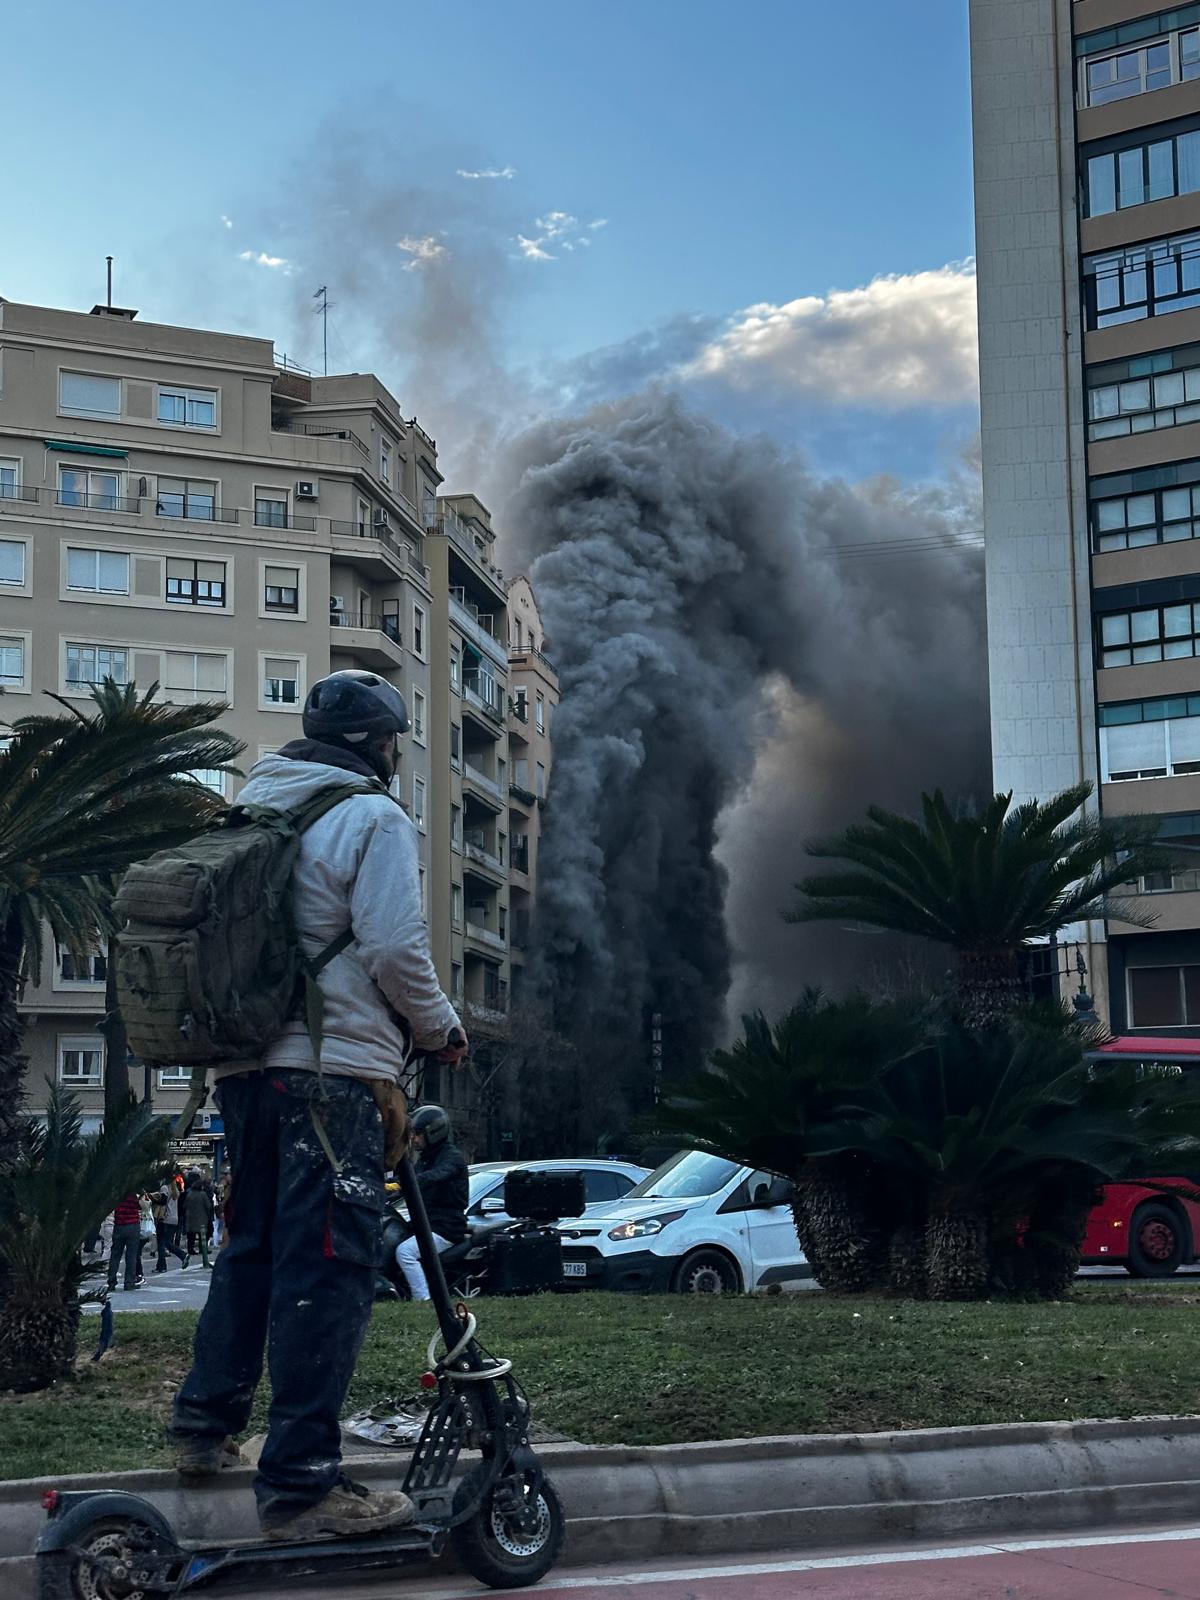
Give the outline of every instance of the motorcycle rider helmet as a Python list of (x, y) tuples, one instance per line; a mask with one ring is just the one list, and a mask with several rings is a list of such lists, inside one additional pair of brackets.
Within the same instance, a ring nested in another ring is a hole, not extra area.
[(451, 1126), (448, 1114), (440, 1106), (429, 1104), (421, 1107), (414, 1112), (410, 1120), (410, 1129), (413, 1134), (421, 1134), (425, 1137), (426, 1148), (432, 1148), (444, 1143), (450, 1138)]
[(385, 783), (392, 777), (385, 757), (375, 742), (382, 736), (397, 736), (408, 731), (410, 722), (406, 701), (399, 690), (375, 673), (359, 669), (344, 669), (326, 676), (312, 686), (305, 700), (302, 719), (303, 731), (309, 739), (341, 746), (365, 760)]

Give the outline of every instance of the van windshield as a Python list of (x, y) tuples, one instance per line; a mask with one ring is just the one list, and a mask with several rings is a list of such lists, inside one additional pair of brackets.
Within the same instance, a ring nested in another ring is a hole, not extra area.
[(715, 1194), (729, 1182), (740, 1169), (738, 1164), (708, 1153), (691, 1150), (679, 1152), (631, 1189), (624, 1197), (626, 1201), (644, 1198), (692, 1198)]

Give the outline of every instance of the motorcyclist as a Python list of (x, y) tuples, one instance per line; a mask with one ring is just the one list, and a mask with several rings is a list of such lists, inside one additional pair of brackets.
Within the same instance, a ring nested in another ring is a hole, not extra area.
[(213, 1072), (233, 1177), (225, 1212), (228, 1241), (216, 1261), (210, 1292), (197, 1327), (193, 1366), (176, 1399), (171, 1430), (181, 1474), (204, 1477), (239, 1459), (230, 1437), (246, 1428), (267, 1345), (273, 1399), (255, 1484), (260, 1524), (271, 1539), (376, 1533), (412, 1520), (413, 1506), (403, 1493), (365, 1489), (341, 1475), (339, 1417), (372, 1309), (386, 1155), (399, 1154), (404, 1102), (397, 1086), (410, 1043), (395, 1021), (397, 1014), (411, 1031), (411, 1047), (456, 1065), (466, 1053), (466, 1033), (438, 981), (422, 916), (416, 828), (386, 790), (399, 762), (399, 737), (410, 724), (401, 692), (374, 673), (347, 669), (315, 683), (303, 706), (303, 737), (256, 763), (238, 801), (289, 810), (325, 788), (357, 779), (363, 790), (329, 810), (303, 834), (292, 882), (293, 912), (302, 947), (313, 957), (349, 927), (353, 942), (319, 971), (325, 1014), (319, 1063), (302, 1015), (291, 1020), (260, 1060), (224, 1063)]
[[(469, 1203), (469, 1174), (467, 1162), (453, 1142), (449, 1116), (440, 1106), (429, 1104), (419, 1108), (410, 1118), (409, 1129), (416, 1178), (439, 1253), (462, 1241), (468, 1233), (466, 1214)], [(417, 1242), (411, 1236), (396, 1247), (396, 1261), (405, 1278), (414, 1301), (430, 1299), (427, 1280), (419, 1258)]]

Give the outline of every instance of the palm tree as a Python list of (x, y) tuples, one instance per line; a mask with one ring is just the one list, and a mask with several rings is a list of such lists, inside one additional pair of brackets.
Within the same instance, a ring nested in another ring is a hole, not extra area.
[(39, 976), (43, 924), (61, 947), (84, 959), (113, 928), (111, 903), (116, 877), (134, 860), (177, 842), (202, 828), (221, 800), (191, 775), (210, 768), (229, 771), (243, 744), (212, 725), (225, 707), (211, 704), (171, 705), (156, 701), (157, 684), (145, 693), (107, 681), (93, 690), (94, 710), (83, 711), (59, 699), (65, 713), (23, 717), (11, 725), (11, 741), (0, 755), (0, 1167), (14, 1156), (21, 1130), (22, 1020), (17, 1007), (22, 984)]
[(844, 1114), (844, 1106), (859, 1106), (887, 1061), (911, 1047), (920, 1030), (919, 1014), (897, 1003), (876, 1004), (859, 994), (835, 1001), (810, 988), (795, 1008), (772, 1028), (761, 1013), (743, 1018), (744, 1036), (729, 1049), (715, 1052), (708, 1067), (655, 1115), (655, 1139), (676, 1136), (701, 1149), (792, 1179), (797, 1191), (793, 1209), (799, 1240), (816, 1277), (826, 1287), (852, 1293), (879, 1283), (886, 1274), (890, 1199), (883, 1198), (863, 1158), (855, 1151), (814, 1156), (815, 1148), (829, 1143), (828, 1125)]
[[(795, 887), (805, 896), (799, 908), (784, 915), (789, 922), (832, 920), (900, 932), (950, 947), (955, 955), (954, 990), (968, 1020), (980, 1026), (997, 1018), (1022, 999), (1018, 953), (1032, 941), (1046, 938), (1069, 924), (1103, 916), (1114, 908), (1114, 893), (1131, 880), (1170, 866), (1171, 854), (1156, 842), (1157, 821), (1149, 817), (1078, 815), (1093, 791), (1082, 782), (1043, 802), (1031, 801), (1013, 808), (1011, 793), (994, 795), (981, 809), (953, 809), (940, 790), (923, 796), (921, 821), (871, 806), (865, 823), (853, 825), (835, 838), (808, 846), (809, 855), (847, 863), (843, 869), (807, 878)], [(1151, 920), (1135, 903), (1123, 898), (1119, 913), (1123, 920), (1145, 927)]]
[(55, 1085), (51, 1089), (45, 1124), (31, 1120), (15, 1162), (0, 1172), (0, 1268), (7, 1290), (0, 1304), (0, 1388), (40, 1389), (72, 1370), (80, 1315), (79, 1293), (85, 1274), (80, 1248), (123, 1194), (145, 1187), (163, 1160), (170, 1129), (166, 1120), (154, 1118), (151, 1108), (128, 1098), (95, 1136), (83, 1137), (78, 1100)]

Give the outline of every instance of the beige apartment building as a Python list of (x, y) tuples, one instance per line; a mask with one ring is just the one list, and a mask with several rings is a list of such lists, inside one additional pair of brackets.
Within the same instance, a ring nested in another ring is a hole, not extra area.
[[(1166, 7), (1156, 0), (970, 0), (987, 590), (995, 784), (1022, 797), (1046, 795), (1083, 778), (1094, 784), (1102, 813), (1153, 815), (1172, 844), (1200, 844), (1200, 3)], [(1115, 921), (1074, 929), (1101, 1013), (1116, 1032), (1194, 1033), (1200, 1030), (1200, 874), (1189, 867), (1136, 885), (1157, 920), (1148, 932)]]
[[(170, 701), (225, 700), (224, 726), (247, 744), (243, 767), (298, 736), (307, 685), (331, 670), (355, 666), (378, 672), (404, 691), (413, 717), (395, 790), (419, 828), (424, 900), (443, 985), (463, 1000), (469, 1025), (504, 1033), (510, 992), (507, 596), (492, 554), (495, 538), (487, 511), (471, 496), (441, 499), (436, 444), (370, 373), (317, 377), (276, 356), (270, 340), (144, 323), (134, 312), (101, 306), (86, 314), (0, 302), (0, 674), (5, 718), (53, 708), (48, 692), (85, 704), (92, 684), (106, 676), (147, 687), (157, 681)], [(102, 1106), (104, 956), (82, 968), (47, 943), (41, 983), (26, 990), (30, 1104), (42, 1103), (47, 1078), (72, 1086), (94, 1117)], [(166, 1110), (182, 1102), (184, 1073), (162, 1072), (149, 1087)], [(239, 784), (213, 773), (205, 780), (231, 800)], [(528, 901), (533, 880), (523, 877), (516, 892)], [(460, 1077), (455, 1092), (469, 1100), (470, 1079)]]

